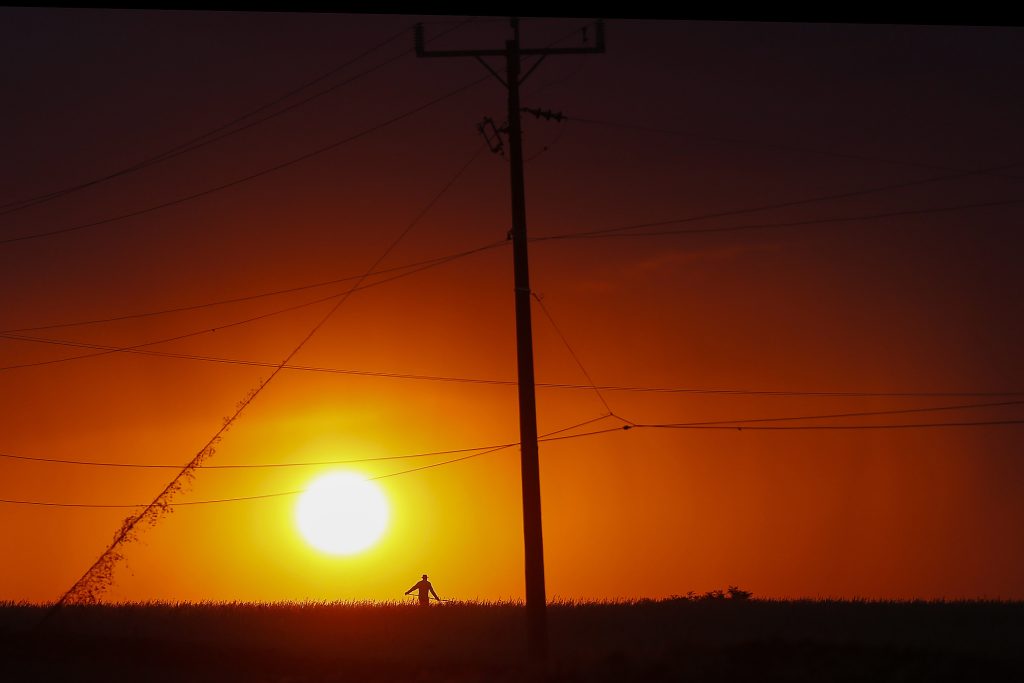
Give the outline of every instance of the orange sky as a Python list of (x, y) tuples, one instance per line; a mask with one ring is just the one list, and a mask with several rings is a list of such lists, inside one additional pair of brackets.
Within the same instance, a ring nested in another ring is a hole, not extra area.
[[(538, 241), (531, 246), (532, 285), (594, 380), (601, 385), (798, 392), (1023, 392), (1019, 205), (996, 205), (913, 215), (907, 211), (1022, 199), (1020, 167), (919, 184), (922, 180), (1022, 161), (1019, 29), (611, 21), (607, 56), (550, 59), (524, 87), (524, 103), (589, 118), (678, 131), (677, 135), (585, 124), (524, 121), (530, 234), (540, 236), (719, 213), (905, 183), (900, 189), (650, 229), (713, 228), (892, 213), (888, 218), (684, 235)], [(547, 594), (553, 598), (656, 597), (738, 585), (764, 597), (1024, 597), (1024, 552), (1012, 541), (1024, 519), (1024, 427), (1004, 425), (972, 428), (809, 431), (632, 430), (541, 444)], [(481, 142), (474, 128), (483, 116), (503, 118), (504, 90), (492, 80), (408, 119), (294, 166), (181, 205), (67, 234), (0, 245), (0, 329), (9, 330), (187, 306), (362, 274), (467, 160)], [(2, 126), (10, 143), (0, 162), (1, 204), (96, 178), (173, 147), (328, 71), (417, 20), (413, 17), (2, 9), (0, 47), (13, 94)], [(375, 549), (344, 559), (309, 549), (294, 527), (295, 496), (178, 508), (128, 547), (107, 600), (397, 599), (425, 571), (443, 598), (522, 598), (522, 532), (518, 452), (514, 449), (380, 481), (392, 505), (392, 525)], [(142, 463), (182, 463), (191, 458), (270, 368), (118, 353), (37, 367), (9, 367), (88, 351), (2, 338), (0, 349), (0, 453), (34, 457)], [(284, 370), (224, 437), (209, 464), (279, 463), (398, 455), (510, 442), (519, 438), (515, 387)], [(500, 247), (354, 294), (292, 361), (302, 366), (510, 381), (515, 375), (511, 251)], [(205, 190), (327, 145), (444, 94), (485, 73), (473, 60), (420, 60), (408, 56), (293, 112), (162, 164), (0, 218), (0, 239), (97, 221)], [(230, 328), (226, 324), (341, 291), (344, 284), (197, 310), (26, 334), (118, 347), (218, 327), (153, 350), (277, 363), (331, 306), (329, 302)], [(99, 555), (129, 510), (0, 505), (0, 600), (48, 601), (59, 597)], [(1020, 400), (1017, 396), (809, 396), (608, 391), (602, 393), (616, 414), (641, 424), (843, 413)], [(385, 269), (503, 240), (509, 224), (506, 161), (484, 152), (380, 266)], [(43, 502), (134, 503), (150, 501), (174, 472), (0, 460), (0, 499)], [(329, 467), (201, 471), (181, 502), (299, 490)], [(539, 388), (538, 417), (541, 433), (600, 417), (606, 408), (589, 389)], [(533, 307), (538, 382), (588, 384), (565, 345), (537, 306)], [(830, 425), (1023, 419), (1020, 404), (995, 408), (826, 421)], [(446, 47), (499, 46), (505, 26), (480, 22), (451, 32)], [(524, 41), (544, 46), (583, 21), (524, 21)], [(447, 458), (353, 465), (373, 477)], [(411, 47), (410, 34), (365, 62), (370, 65)], [(621, 425), (612, 417), (577, 432)]]

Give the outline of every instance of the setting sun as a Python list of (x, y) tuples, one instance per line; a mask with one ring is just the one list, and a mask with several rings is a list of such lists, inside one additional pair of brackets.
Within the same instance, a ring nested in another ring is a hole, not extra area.
[(314, 481), (300, 497), (296, 507), (296, 521), (301, 534), (309, 544), (321, 551), (337, 555), (350, 555), (369, 548), (380, 538), (386, 528), (389, 516), (387, 500), (379, 487), (357, 474), (346, 472), (337, 472), (320, 477)]

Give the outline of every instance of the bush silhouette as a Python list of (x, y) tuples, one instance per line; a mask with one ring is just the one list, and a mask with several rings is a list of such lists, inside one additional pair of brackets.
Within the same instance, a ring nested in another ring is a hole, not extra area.
[(744, 600), (748, 599), (752, 596), (752, 592), (740, 589), (739, 587), (730, 585), (727, 590), (726, 593), (730, 599), (739, 600)]
[(751, 598), (753, 594), (752, 591), (744, 590), (735, 585), (731, 585), (724, 591), (717, 589), (700, 594), (693, 591), (689, 591), (684, 595), (673, 595), (669, 598), (673, 600), (692, 601), (690, 602), (699, 601), (722, 600), (728, 599), (735, 600), (746, 600)]

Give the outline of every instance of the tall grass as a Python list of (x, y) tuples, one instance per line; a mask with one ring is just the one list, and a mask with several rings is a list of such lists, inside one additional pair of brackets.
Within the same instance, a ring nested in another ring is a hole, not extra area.
[[(525, 660), (525, 609), (521, 603), (497, 602), (446, 603), (425, 609), (414, 604), (390, 602), (213, 603), (154, 603), (68, 605), (42, 629), (30, 629), (47, 605), (0, 604), (0, 680), (219, 680), (284, 681), (526, 680), (530, 675)], [(1024, 603), (985, 601), (927, 602), (858, 601), (690, 600), (587, 602), (567, 600), (550, 604), (549, 623), (552, 654), (548, 675), (553, 680), (875, 680), (1024, 680)]]

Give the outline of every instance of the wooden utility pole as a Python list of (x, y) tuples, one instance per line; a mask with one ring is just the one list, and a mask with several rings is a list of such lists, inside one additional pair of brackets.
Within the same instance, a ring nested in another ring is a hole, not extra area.
[[(526, 600), (530, 649), (535, 658), (544, 659), (547, 655), (546, 601), (535, 393), (525, 199), (521, 132), (519, 87), (546, 57), (552, 55), (604, 53), (604, 28), (601, 20), (596, 23), (596, 45), (589, 47), (559, 48), (521, 48), (518, 18), (510, 18), (513, 38), (506, 41), (504, 49), (426, 51), (422, 24), (416, 25), (415, 42), (418, 57), (474, 57), (508, 89), (508, 123), (501, 131), (507, 133), (509, 150), (512, 222), (511, 237), (513, 244), (521, 457), (525, 558)], [(506, 57), (506, 78), (502, 78), (483, 58), (491, 56)], [(521, 56), (538, 56), (532, 66), (521, 76)]]

